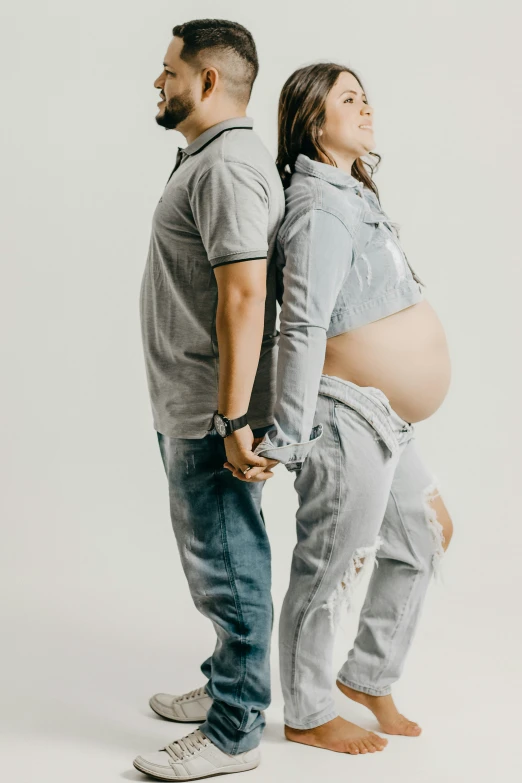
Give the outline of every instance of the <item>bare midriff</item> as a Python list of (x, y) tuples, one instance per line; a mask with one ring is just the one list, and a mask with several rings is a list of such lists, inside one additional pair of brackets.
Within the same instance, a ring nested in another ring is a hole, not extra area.
[(418, 303), (383, 319), (328, 339), (323, 373), (353, 382), (359, 386), (371, 386), (381, 389), (388, 398), (393, 409), (405, 420), (412, 423), (428, 418), (440, 407), (448, 391), (451, 375), (451, 366), (447, 342), (443, 327), (434, 310), (426, 299)]

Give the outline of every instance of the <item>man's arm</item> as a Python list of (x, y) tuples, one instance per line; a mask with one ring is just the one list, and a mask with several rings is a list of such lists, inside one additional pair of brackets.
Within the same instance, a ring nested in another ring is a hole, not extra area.
[[(216, 317), (219, 357), (219, 412), (231, 419), (247, 412), (260, 355), (263, 335), (266, 289), (269, 211), (269, 197), (268, 186), (261, 173), (247, 163), (222, 160), (216, 162), (199, 178), (191, 197), (194, 217), (217, 282), (218, 300)], [(276, 462), (253, 454), (253, 432), (248, 425), (224, 438), (228, 461), (237, 469), (243, 469), (245, 465), (268, 466)]]
[(263, 333), (266, 293), (266, 258), (251, 261), (235, 263), (221, 266), (215, 269), (215, 275), (218, 287), (218, 300), (216, 322), (220, 362), (219, 393), (219, 411), (229, 418), (235, 418), (247, 412), (258, 363)]
[[(266, 259), (252, 260), (221, 265), (214, 270), (218, 288), (218, 299), (216, 324), (220, 362), (218, 409), (221, 414), (231, 419), (239, 417), (247, 412), (258, 365), (263, 334), (266, 293)], [(228, 463), (241, 470), (245, 465), (268, 466), (276, 463), (253, 454), (253, 434), (250, 427), (246, 426), (228, 436), (224, 441)], [(263, 470), (256, 478), (261, 479), (269, 478), (274, 474)]]

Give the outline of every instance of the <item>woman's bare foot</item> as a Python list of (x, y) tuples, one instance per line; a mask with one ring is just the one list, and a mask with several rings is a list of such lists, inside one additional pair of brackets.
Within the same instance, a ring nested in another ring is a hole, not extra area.
[(422, 730), (420, 726), (399, 713), (393, 701), (392, 695), (376, 696), (371, 695), (358, 691), (347, 686), (339, 681), (336, 681), (336, 685), (344, 695), (370, 709), (377, 719), (383, 732), (394, 735), (415, 736), (419, 736)]
[(382, 751), (389, 741), (340, 717), (337, 717), (315, 728), (304, 730), (295, 729), (285, 725), (285, 735), (288, 740), (342, 753), (357, 754), (372, 753), (376, 751)]

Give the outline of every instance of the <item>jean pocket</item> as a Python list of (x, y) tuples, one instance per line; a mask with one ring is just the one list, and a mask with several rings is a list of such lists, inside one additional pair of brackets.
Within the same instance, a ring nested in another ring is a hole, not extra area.
[(399, 445), (395, 433), (390, 425), (388, 413), (383, 404), (376, 399), (372, 399), (373, 406), (377, 406), (377, 410), (372, 410), (371, 405), (361, 404), (351, 400), (348, 402), (336, 400), (334, 404), (334, 411), (337, 419), (339, 413), (345, 412), (348, 410), (353, 410), (367, 421), (379, 438), (388, 448), (391, 454), (395, 453)]

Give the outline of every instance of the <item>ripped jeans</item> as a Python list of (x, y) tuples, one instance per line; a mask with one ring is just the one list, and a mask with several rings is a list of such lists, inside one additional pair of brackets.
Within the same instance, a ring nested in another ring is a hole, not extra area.
[(296, 729), (314, 728), (337, 716), (332, 694), (333, 679), (332, 660), (335, 632), (340, 610), (347, 606), (363, 567), (373, 569), (354, 644), (336, 679), (359, 691), (375, 695), (388, 694), (401, 673), (432, 574), (438, 570), (443, 553), (443, 529), (428, 501), (438, 493), (435, 480), (425, 467), (417, 451), (413, 425), (399, 417), (382, 391), (322, 374), (314, 423), (323, 423), (323, 433), (297, 473), (294, 485), (300, 499), (297, 514), (297, 543), (293, 553), (290, 584), (284, 600), (279, 627), (281, 681), (285, 703), (285, 724)]

